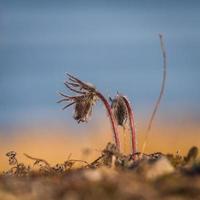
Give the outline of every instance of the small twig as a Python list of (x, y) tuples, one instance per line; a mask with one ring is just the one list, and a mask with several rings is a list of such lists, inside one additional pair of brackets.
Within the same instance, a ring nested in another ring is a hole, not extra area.
[(39, 163), (40, 162), (42, 162), (46, 164), (46, 167), (47, 165), (50, 169), (51, 168), (50, 164), (45, 160), (44, 159), (36, 158), (24, 153), (24, 155), (28, 158), (32, 160), (34, 160)]
[(89, 163), (87, 167), (90, 167), (97, 163), (98, 161), (104, 157), (104, 155), (102, 155), (99, 157), (91, 163), (90, 164)]
[(149, 133), (150, 133), (153, 122), (154, 119), (157, 111), (159, 107), (162, 97), (164, 93), (165, 85), (167, 74), (167, 59), (166, 52), (163, 39), (163, 35), (161, 34), (159, 34), (160, 42), (161, 49), (163, 58), (163, 76), (161, 86), (160, 93), (156, 102), (155, 105), (154, 109), (149, 121), (145, 136), (145, 138), (142, 149), (142, 153), (143, 153), (147, 144)]
[(87, 162), (88, 161), (74, 159), (66, 160), (69, 162), (81, 162), (86, 164), (86, 166), (90, 164)]

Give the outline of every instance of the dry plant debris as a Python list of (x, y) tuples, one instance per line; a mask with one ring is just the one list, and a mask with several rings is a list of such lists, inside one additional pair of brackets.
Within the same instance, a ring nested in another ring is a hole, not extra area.
[[(57, 199), (59, 200), (70, 199), (140, 199), (144, 200), (149, 199), (199, 199), (200, 195), (200, 161), (198, 157), (198, 147), (192, 147), (186, 156), (177, 155), (165, 155), (159, 152), (147, 155), (137, 152), (134, 160), (132, 155), (122, 155), (114, 144), (108, 143), (106, 147), (98, 158), (90, 164), (85, 161), (69, 159), (60, 164), (52, 166), (44, 159), (36, 158), (25, 154), (26, 158), (33, 160), (33, 166), (27, 166), (17, 160), (17, 153), (13, 151), (7, 153), (9, 163), (12, 168), (0, 174), (0, 199), (7, 200), (22, 200), (29, 199), (33, 200), (46, 199)], [(83, 163), (78, 167), (74, 167), (77, 162)], [(187, 184), (190, 182), (194, 183), (191, 185)]]

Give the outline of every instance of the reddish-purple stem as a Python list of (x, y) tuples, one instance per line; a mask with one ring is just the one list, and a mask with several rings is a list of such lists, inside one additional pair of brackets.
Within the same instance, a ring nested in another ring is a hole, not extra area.
[(120, 147), (119, 136), (116, 123), (112, 112), (111, 109), (110, 105), (106, 99), (100, 92), (96, 92), (96, 95), (101, 99), (107, 110), (110, 120), (112, 127), (112, 128), (114, 135), (115, 143), (118, 149), (119, 151), (120, 149)]
[(132, 148), (132, 152), (133, 156), (135, 154), (137, 150), (136, 143), (136, 134), (134, 122), (134, 114), (129, 101), (127, 97), (125, 96), (123, 96), (123, 98), (127, 108), (129, 117), (129, 123), (131, 131), (131, 136)]

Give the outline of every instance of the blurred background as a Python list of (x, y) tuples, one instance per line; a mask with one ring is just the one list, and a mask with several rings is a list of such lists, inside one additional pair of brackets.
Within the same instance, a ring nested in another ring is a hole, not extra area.
[(112, 137), (109, 123), (102, 105), (98, 103), (94, 110), (92, 120), (87, 124), (77, 124), (72, 118), (72, 109), (62, 111), (62, 105), (55, 104), (59, 98), (58, 91), (66, 91), (63, 83), (66, 78), (65, 72), (71, 73), (81, 79), (94, 84), (107, 97), (115, 95), (117, 91), (128, 96), (134, 108), (138, 139), (138, 148), (143, 144), (145, 130), (159, 92), (162, 78), (163, 62), (160, 47), (158, 33), (163, 33), (167, 52), (168, 64), (168, 72), (165, 93), (155, 120), (146, 151), (150, 152), (155, 151), (174, 152), (179, 151), (184, 154), (191, 145), (199, 145), (200, 133), (200, 109), (199, 105), (200, 99), (200, 62), (199, 58), (200, 46), (200, 4), (198, 0), (191, 1), (137, 0), (133, 1), (129, 0), (73, 1), (50, 1), (40, 0), (28, 1), (24, 0), (14, 1), (0, 0), (0, 144), (1, 168), (6, 166), (5, 152), (12, 150), (19, 152), (19, 156), (24, 152), (46, 158), (53, 162), (61, 162), (70, 152), (75, 157), (82, 158), (84, 150), (88, 148), (95, 154), (101, 150)]

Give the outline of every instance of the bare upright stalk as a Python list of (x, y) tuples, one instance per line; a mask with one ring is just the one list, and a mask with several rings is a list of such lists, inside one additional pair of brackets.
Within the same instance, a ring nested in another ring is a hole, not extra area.
[(164, 45), (163, 36), (164, 35), (160, 34), (159, 33), (160, 43), (163, 59), (163, 76), (161, 86), (160, 93), (156, 102), (155, 105), (153, 112), (149, 121), (148, 128), (147, 126), (146, 134), (142, 150), (142, 154), (143, 153), (147, 144), (149, 134), (151, 130), (152, 124), (155, 117), (157, 111), (159, 107), (162, 97), (164, 93), (165, 85), (167, 74), (167, 62), (166, 51)]
[(128, 112), (129, 120), (129, 124), (131, 131), (131, 138), (132, 148), (132, 152), (133, 156), (135, 154), (137, 150), (136, 135), (135, 127), (134, 122), (134, 114), (129, 101), (127, 97), (125, 96), (123, 96), (123, 99), (126, 105)]

